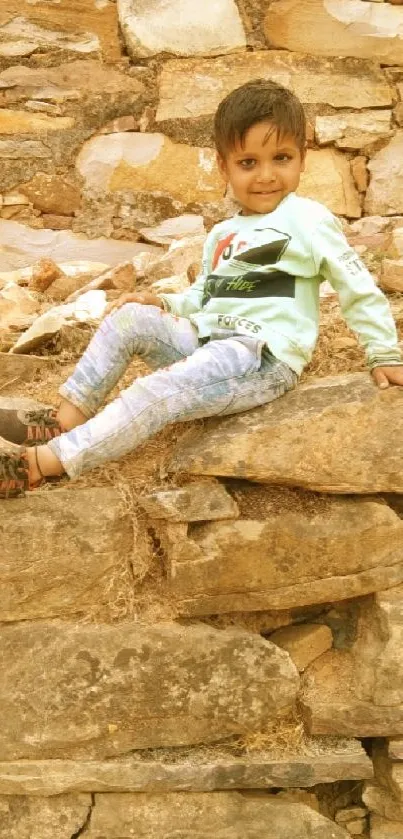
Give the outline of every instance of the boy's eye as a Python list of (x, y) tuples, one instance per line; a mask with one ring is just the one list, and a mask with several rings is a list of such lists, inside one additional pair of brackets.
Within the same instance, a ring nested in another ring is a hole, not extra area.
[(277, 160), (281, 162), (283, 162), (291, 160), (291, 156), (287, 153), (279, 153), (275, 156), (275, 160)]
[(245, 169), (251, 169), (254, 165), (256, 163), (255, 159), (251, 158), (245, 158), (247, 159), (240, 160), (239, 163), (240, 166)]

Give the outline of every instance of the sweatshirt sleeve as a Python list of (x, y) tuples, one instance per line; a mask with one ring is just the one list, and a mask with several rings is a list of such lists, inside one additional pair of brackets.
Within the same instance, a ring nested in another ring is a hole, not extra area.
[(205, 281), (210, 269), (210, 255), (212, 250), (213, 230), (207, 237), (203, 248), (202, 265), (201, 272), (194, 283), (185, 292), (179, 293), (163, 293), (158, 295), (163, 302), (164, 309), (174, 315), (181, 317), (187, 317), (192, 314), (201, 310), (204, 291)]
[(318, 275), (329, 282), (338, 294), (342, 312), (349, 327), (356, 333), (360, 343), (365, 348), (368, 365), (371, 369), (377, 366), (403, 364), (402, 355), (398, 346), (396, 328), (387, 299), (376, 285), (371, 275), (357, 254), (349, 245), (342, 231), (340, 222), (329, 213), (316, 229), (312, 239), (312, 251)]

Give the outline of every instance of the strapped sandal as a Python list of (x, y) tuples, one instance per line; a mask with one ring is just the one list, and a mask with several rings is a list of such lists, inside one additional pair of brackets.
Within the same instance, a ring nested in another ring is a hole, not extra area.
[(25, 453), (21, 452), (6, 454), (4, 453), (0, 454), (0, 499), (6, 499), (24, 495), (29, 488), (28, 462)]
[(41, 445), (45, 444), (62, 433), (62, 429), (59, 422), (56, 417), (56, 412), (54, 409), (44, 408), (45, 409), (29, 410), (0, 409), (0, 437), (9, 442), (21, 445), (27, 447)]

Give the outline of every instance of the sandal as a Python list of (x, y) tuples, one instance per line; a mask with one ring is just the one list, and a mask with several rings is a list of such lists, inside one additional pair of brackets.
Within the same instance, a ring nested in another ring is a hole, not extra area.
[(45, 444), (62, 433), (60, 424), (56, 417), (56, 410), (47, 408), (32, 410), (26, 410), (6, 409), (0, 408), (0, 437), (9, 442), (27, 447)]

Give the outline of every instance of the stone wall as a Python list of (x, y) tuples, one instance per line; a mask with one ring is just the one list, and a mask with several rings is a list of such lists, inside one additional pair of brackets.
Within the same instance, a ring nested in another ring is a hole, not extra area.
[[(401, 395), (396, 389), (380, 394), (360, 372), (309, 382), (271, 406), (192, 429), (159, 459), (153, 449), (142, 450), (116, 469), (0, 504), (0, 839), (208, 839), (332, 839), (400, 839), (403, 835), (403, 596)], [(401, 322), (403, 278), (403, 4), (394, 0), (208, 0), (200, 7), (188, 0), (9, 0), (0, 7), (0, 249), (0, 405), (24, 392), (36, 396), (62, 380), (102, 315), (106, 298), (141, 282), (185, 286), (193, 278), (205, 230), (233, 210), (214, 165), (210, 120), (220, 98), (237, 85), (259, 76), (276, 79), (294, 89), (305, 105), (309, 124), (308, 161), (300, 192), (322, 201), (343, 218), (350, 240), (374, 266)], [(352, 337), (341, 336), (340, 342), (348, 365)]]

